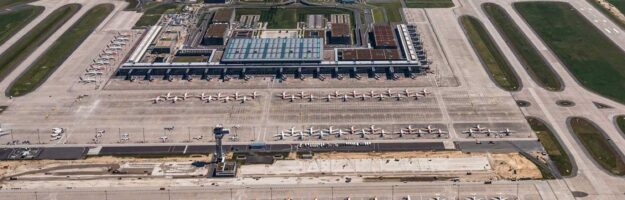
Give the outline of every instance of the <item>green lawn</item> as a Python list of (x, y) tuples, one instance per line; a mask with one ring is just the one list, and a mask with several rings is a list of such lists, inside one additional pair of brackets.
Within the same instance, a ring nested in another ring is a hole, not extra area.
[(616, 121), (617, 125), (620, 130), (622, 134), (625, 133), (625, 115), (621, 115), (616, 117)]
[(598, 129), (591, 122), (585, 119), (576, 117), (571, 119), (570, 124), (573, 131), (576, 136), (594, 160), (602, 167), (611, 173), (615, 175), (621, 176), (625, 175), (625, 163), (613, 145), (608, 142), (606, 137), (600, 132), (602, 131)]
[(169, 13), (173, 13), (177, 12), (182, 8), (182, 4), (166, 3), (150, 3), (152, 4), (148, 4), (145, 8), (144, 13), (134, 26), (136, 28), (150, 26), (152, 26), (156, 24), (160, 18), (162, 14)]
[(461, 23), (470, 41), (488, 72), (496, 84), (507, 91), (514, 91), (520, 89), (520, 83), (506, 59), (496, 45), (487, 31), (479, 20), (470, 16), (460, 16)]
[(553, 51), (581, 84), (587, 88), (593, 91), (625, 104), (625, 68), (625, 53), (608, 38), (589, 21), (578, 13), (569, 3), (549, 2), (524, 2), (513, 4), (516, 10)]
[(126, 11), (133, 11), (138, 10), (137, 7), (139, 4), (139, 0), (124, 0), (129, 3), (126, 7), (126, 8), (123, 9)]
[(558, 170), (562, 176), (570, 176), (572, 172), (572, 163), (569, 156), (563, 148), (563, 147), (550, 128), (542, 121), (536, 118), (528, 117), (527, 120), (532, 129), (536, 134), (541, 143), (545, 149), (550, 158), (556, 166)]
[(44, 9), (44, 7), (38, 6), (27, 6), (27, 7), (20, 9), (4, 13), (0, 13), (0, 45), (1, 45), (12, 36), (20, 30), (40, 14)]
[(386, 16), (388, 20), (388, 22), (393, 23), (399, 23), (403, 22), (401, 14), (402, 10), (402, 6), (400, 1), (392, 1), (389, 3), (366, 3), (368, 4), (377, 7), (373, 9), (373, 10), (376, 23), (380, 23), (384, 22), (384, 11), (382, 10), (386, 10)]
[(454, 3), (450, 0), (405, 0), (406, 6), (406, 7), (411, 8), (446, 8), (453, 7)]
[(51, 13), (31, 30), (23, 36), (6, 51), (0, 56), (0, 81), (2, 80), (38, 47), (81, 8), (81, 4), (67, 4), (57, 9)]
[(558, 76), (547, 62), (537, 50), (531, 42), (514, 22), (502, 7), (493, 3), (484, 3), (482, 6), (484, 10), (497, 29), (498, 29), (501, 35), (508, 43), (512, 51), (514, 51), (517, 57), (527, 71), (536, 82), (548, 90), (554, 91), (562, 89), (562, 85)]
[(90, 9), (57, 40), (23, 73), (13, 83), (8, 91), (8, 95), (13, 96), (22, 96), (34, 90), (44, 82), (74, 51), (114, 9), (114, 5), (110, 4), (100, 4)]
[(351, 11), (344, 9), (337, 8), (319, 7), (314, 7), (310, 8), (240, 8), (236, 9), (236, 20), (242, 15), (261, 15), (260, 21), (268, 23), (268, 29), (281, 29), (296, 28), (298, 22), (302, 22), (306, 21), (306, 16), (313, 14), (322, 14), (329, 19), (331, 14), (350, 14), (351, 18), (351, 23), (354, 27), (354, 19)]
[(0, 10), (23, 4), (25, 4), (36, 1), (37, 0), (0, 0)]

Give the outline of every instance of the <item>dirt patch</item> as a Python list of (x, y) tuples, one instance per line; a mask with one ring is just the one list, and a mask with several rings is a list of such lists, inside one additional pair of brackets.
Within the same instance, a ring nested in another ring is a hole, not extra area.
[(542, 176), (538, 167), (529, 160), (521, 155), (517, 153), (508, 153), (504, 154), (490, 154), (490, 159), (492, 167), (495, 172), (500, 178), (505, 179), (510, 179), (514, 180), (523, 179), (541, 179)]

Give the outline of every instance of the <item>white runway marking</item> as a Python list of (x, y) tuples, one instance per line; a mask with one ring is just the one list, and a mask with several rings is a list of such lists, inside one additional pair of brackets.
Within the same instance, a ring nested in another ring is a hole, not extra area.
[(618, 34), (620, 33), (620, 30), (619, 32), (617, 28), (613, 28), (613, 31)]
[(605, 28), (604, 29), (609, 35), (611, 32), (609, 29)]

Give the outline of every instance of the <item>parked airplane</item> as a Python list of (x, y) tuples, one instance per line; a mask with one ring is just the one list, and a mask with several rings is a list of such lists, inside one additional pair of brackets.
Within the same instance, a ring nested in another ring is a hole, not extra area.
[(404, 89), (403, 93), (404, 95), (404, 96), (408, 97), (412, 96), (413, 92), (409, 91), (408, 89)]
[(377, 97), (379, 101), (380, 101), (384, 100), (385, 96), (382, 94), (378, 94)]
[(175, 103), (180, 100), (184, 100), (183, 99), (177, 96), (174, 96), (172, 99), (171, 97), (172, 103)]
[(407, 128), (401, 130), (406, 130), (407, 134), (413, 134), (420, 129), (414, 128), (411, 126), (413, 125), (408, 125)]
[(396, 133), (400, 136), (398, 137), (403, 137), (406, 133), (405, 134), (404, 129), (400, 129), (400, 131)]
[(385, 95), (389, 97), (391, 97), (394, 93), (390, 90), (392, 89), (387, 89), (384, 94)]
[(316, 98), (311, 92), (307, 97), (307, 98), (310, 102), (314, 101), (315, 97)]
[(369, 133), (374, 134), (378, 131), (382, 129), (378, 128), (375, 128), (375, 125), (370, 125), (369, 129)]
[(362, 137), (360, 138), (365, 138), (367, 134), (369, 134), (364, 128), (362, 129), (357, 133)]
[(315, 130), (312, 126), (305, 130), (305, 132), (309, 135), (313, 135), (318, 131), (320, 130)]
[(301, 91), (298, 93), (297, 94), (300, 99), (304, 99), (305, 95), (306, 97), (305, 92)]
[(479, 124), (475, 124), (477, 125), (471, 128), (472, 129), (476, 131), (483, 131), (487, 128), (480, 127), (482, 126)]
[(235, 100), (239, 100), (241, 96), (238, 92), (236, 92), (232, 95)]
[(80, 77), (79, 76), (80, 80), (79, 82), (82, 83), (86, 83), (84, 84), (89, 83), (96, 82), (95, 78), (88, 78)]
[(284, 131), (279, 132), (281, 133), (275, 135), (275, 137), (277, 137), (280, 139), (278, 140), (283, 140), (290, 135), (285, 134)]
[(334, 97), (330, 94), (329, 94), (325, 97), (323, 98), (327, 100), (325, 101), (329, 101), (328, 102), (332, 100)]
[(257, 99), (255, 98), (262, 96), (258, 94), (257, 91), (253, 91), (250, 96), (252, 99)]
[(420, 91), (420, 94), (424, 96), (426, 96), (432, 93), (430, 92), (426, 89), (422, 89), (424, 90)]
[(164, 96), (160, 96), (166, 99), (167, 100), (168, 100), (173, 97), (171, 94), (171, 92), (169, 92)]
[(347, 131), (348, 133), (354, 135), (352, 134), (356, 134), (357, 131), (354, 126), (351, 126)]
[(491, 134), (497, 134), (498, 132), (490, 130), (492, 129), (487, 129), (487, 130), (481, 132), (483, 133), (487, 135), (487, 136), (491, 136)]
[(506, 128), (506, 129), (500, 132), (501, 133), (507, 136), (508, 136), (512, 133), (515, 133), (516, 131), (511, 130), (508, 128)]
[(293, 102), (297, 97), (295, 95), (291, 95), (286, 98), (289, 99), (290, 102)]
[(338, 91), (334, 91), (334, 93), (332, 95), (335, 97), (339, 97), (341, 95)]
[(363, 93), (364, 94), (361, 94), (354, 98), (359, 98), (363, 101), (367, 99), (366, 98), (370, 97), (368, 96), (367, 95)]
[(65, 129), (56, 127), (51, 129), (53, 134), (63, 134), (64, 132), (64, 130)]
[(85, 75), (90, 76), (102, 75), (104, 73), (97, 71), (89, 71), (85, 73)]
[(291, 135), (295, 135), (295, 133), (300, 132), (302, 131), (298, 131), (294, 128), (296, 127), (292, 127), (286, 131)]
[(233, 99), (229, 96), (225, 96), (224, 98), (223, 96), (223, 103), (227, 103), (227, 102), (232, 100)]
[(323, 137), (330, 135), (323, 130), (320, 130), (315, 134), (314, 135), (318, 136), (319, 139), (323, 139)]
[(351, 92), (350, 93), (351, 97), (355, 98), (361, 94), (359, 93), (354, 90)]
[(399, 93), (395, 93), (397, 94), (393, 97), (396, 98), (397, 101), (399, 101), (403, 98), (405, 98)]
[(340, 138), (341, 137), (347, 133), (348, 132), (344, 132), (342, 129), (338, 129), (335, 134), (336, 136)]
[(442, 135), (447, 133), (447, 132), (440, 130), (442, 129), (438, 129), (432, 133), (437, 134), (437, 137), (441, 137)]
[(159, 137), (160, 140), (164, 143), (168, 140), (168, 136), (163, 136)]
[(286, 99), (287, 97), (287, 93), (286, 92), (282, 92), (281, 95), (277, 95), (283, 99)]
[(494, 200), (506, 200), (509, 198), (507, 198), (501, 195), (503, 194), (499, 193), (499, 195), (491, 199)]
[(375, 91), (372, 90), (368, 92), (369, 96), (372, 97), (376, 96), (376, 95)]
[(344, 102), (348, 100), (350, 98), (352, 98), (346, 94), (343, 94), (341, 97), (341, 98)]
[(432, 133), (437, 130), (438, 130), (438, 128), (434, 128), (430, 125), (427, 125), (427, 127), (422, 129), (420, 129), (428, 133)]
[(476, 132), (471, 128), (470, 128), (466, 131), (464, 131), (462, 132), (468, 135), (468, 137), (472, 137), (474, 133), (475, 135)]
[(249, 100), (247, 96), (242, 96), (244, 97), (240, 98), (241, 103), (245, 103), (246, 101), (250, 101)]
[(304, 132), (300, 131), (301, 132), (298, 132), (297, 136), (299, 140), (303, 140), (304, 138), (308, 136), (309, 135), (305, 135)]
[(161, 101), (166, 101), (164, 99), (159, 96), (156, 97), (151, 99), (148, 101), (153, 101), (154, 105), (155, 104)]

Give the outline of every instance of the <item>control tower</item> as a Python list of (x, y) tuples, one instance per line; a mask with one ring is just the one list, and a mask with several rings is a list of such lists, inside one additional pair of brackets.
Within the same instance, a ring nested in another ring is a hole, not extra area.
[(216, 147), (215, 154), (215, 160), (213, 160), (217, 163), (223, 163), (225, 160), (225, 155), (223, 149), (222, 140), (224, 136), (230, 133), (230, 129), (225, 128), (224, 129), (222, 125), (218, 125), (214, 128), (213, 132), (215, 137), (216, 144), (215, 149)]

